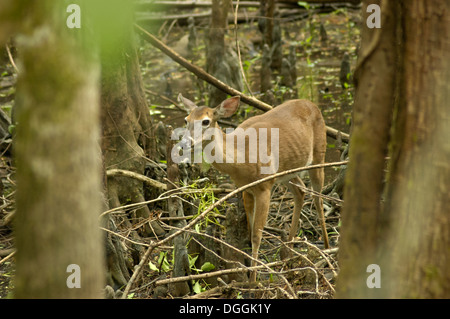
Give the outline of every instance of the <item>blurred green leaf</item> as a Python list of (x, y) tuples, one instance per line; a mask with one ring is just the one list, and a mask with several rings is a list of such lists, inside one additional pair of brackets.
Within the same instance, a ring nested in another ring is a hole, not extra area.
[(204, 272), (208, 272), (211, 271), (215, 269), (215, 267), (212, 263), (208, 262), (206, 262), (201, 266), (201, 270)]

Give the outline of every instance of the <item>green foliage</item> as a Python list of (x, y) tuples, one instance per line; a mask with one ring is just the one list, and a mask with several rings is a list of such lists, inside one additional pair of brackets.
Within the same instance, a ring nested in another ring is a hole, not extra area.
[[(201, 189), (203, 191), (189, 194), (193, 202), (197, 201), (199, 202), (198, 207), (197, 213), (194, 217), (196, 217), (215, 203), (217, 200), (213, 191), (212, 190), (212, 185), (207, 184)], [(224, 226), (220, 224), (215, 215), (220, 213), (219, 207), (215, 207), (211, 212), (209, 212), (201, 222), (196, 224), (194, 228), (198, 233), (204, 229), (211, 223), (212, 223), (222, 228)], [(197, 185), (194, 181), (194, 183), (189, 185), (190, 188), (197, 189)], [(226, 204), (221, 205), (225, 206)]]
[[(208, 288), (208, 284), (203, 280), (198, 280), (194, 282), (193, 289), (194, 293), (198, 294), (204, 291)], [(208, 262), (206, 262), (200, 267), (202, 268), (198, 269), (193, 264), (190, 269), (194, 269), (198, 273), (211, 271), (215, 269), (215, 267), (212, 263)], [(198, 256), (194, 258), (196, 260)]]

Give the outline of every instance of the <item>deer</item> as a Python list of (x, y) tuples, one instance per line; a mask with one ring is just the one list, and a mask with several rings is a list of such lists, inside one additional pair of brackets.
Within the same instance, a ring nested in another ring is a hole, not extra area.
[[(214, 160), (210, 164), (224, 174), (228, 174), (238, 188), (268, 176), (266, 172), (274, 173), (301, 167), (324, 163), (326, 150), (326, 126), (320, 110), (313, 102), (303, 99), (290, 100), (275, 107), (266, 113), (248, 118), (233, 131), (224, 135), (217, 121), (223, 118), (229, 118), (238, 110), (240, 102), (240, 96), (229, 97), (214, 108), (199, 106), (179, 93), (178, 100), (188, 114), (185, 118), (186, 130), (180, 142), (183, 147), (192, 150), (196, 147), (206, 147), (209, 142), (209, 147), (214, 149)], [(294, 198), (294, 208), (287, 242), (292, 242), (297, 235), (305, 193), (305, 185), (301, 178), (301, 172), (285, 176), (262, 182), (243, 191), (243, 199), (252, 249), (252, 266), (256, 266), (263, 231), (268, 215), (272, 189), (275, 183), (283, 183), (287, 185)], [(325, 222), (323, 207), (323, 199), (319, 196), (314, 196), (314, 202), (319, 218), (325, 248), (329, 248), (329, 242)], [(308, 170), (313, 191), (320, 193), (324, 182), (324, 168), (317, 168)], [(254, 150), (256, 144), (262, 147), (266, 144), (270, 160), (262, 160), (262, 156), (252, 156), (259, 153)], [(250, 281), (256, 281), (256, 271), (251, 271)], [(202, 135), (193, 131), (200, 126)], [(215, 133), (207, 134), (212, 128)], [(256, 135), (256, 141), (249, 140)], [(294, 182), (302, 187), (297, 187)]]

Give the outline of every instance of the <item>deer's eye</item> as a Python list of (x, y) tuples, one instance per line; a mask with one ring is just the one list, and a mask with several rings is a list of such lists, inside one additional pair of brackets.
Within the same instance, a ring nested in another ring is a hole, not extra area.
[(210, 124), (210, 120), (209, 119), (205, 119), (202, 121), (202, 125), (204, 126), (208, 126)]
[(184, 118), (184, 122), (186, 126), (188, 123), (187, 118)]

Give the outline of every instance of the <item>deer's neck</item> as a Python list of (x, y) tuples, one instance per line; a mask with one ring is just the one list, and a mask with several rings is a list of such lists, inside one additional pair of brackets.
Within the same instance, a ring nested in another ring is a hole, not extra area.
[(230, 131), (232, 130), (227, 129), (225, 133), (216, 126), (215, 134), (213, 134), (210, 140), (204, 140), (203, 147), (203, 153), (205, 162), (212, 164), (216, 168), (221, 171), (229, 174), (230, 170), (234, 169), (237, 162), (238, 157), (238, 153), (246, 151), (238, 147), (237, 143), (237, 139), (236, 130)]

